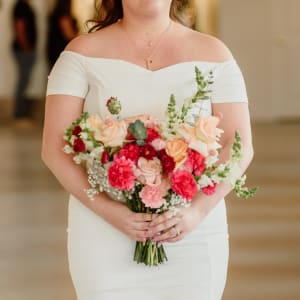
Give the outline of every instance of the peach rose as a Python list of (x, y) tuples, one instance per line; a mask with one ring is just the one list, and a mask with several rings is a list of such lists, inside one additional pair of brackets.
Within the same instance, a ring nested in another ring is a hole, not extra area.
[(186, 140), (190, 148), (195, 150), (205, 156), (209, 155), (210, 151), (216, 151), (216, 149), (220, 148), (218, 141), (223, 130), (217, 128), (219, 121), (219, 117), (210, 116), (206, 116), (200, 115), (200, 117), (195, 121), (195, 128), (187, 124), (183, 124), (178, 128), (178, 132), (180, 136)]
[(151, 160), (148, 160), (143, 157), (140, 157), (137, 164), (137, 169), (135, 170), (135, 174), (138, 180), (142, 183), (146, 185), (153, 186), (151, 187), (157, 186), (161, 184), (161, 164), (159, 160), (160, 159), (155, 158)]
[(92, 115), (88, 118), (88, 122), (92, 128), (97, 129), (101, 128), (100, 127), (103, 122), (103, 121), (100, 117), (99, 115)]
[(188, 154), (187, 152), (188, 148), (188, 144), (184, 141), (181, 139), (176, 138), (167, 142), (166, 147), (166, 153), (173, 158), (176, 163), (176, 164), (180, 164), (184, 162), (187, 158)]
[(95, 139), (101, 142), (106, 146), (114, 147), (122, 145), (124, 140), (125, 140), (127, 133), (127, 126), (125, 122), (123, 121), (117, 121), (110, 119), (106, 119), (105, 121), (100, 124), (97, 124), (97, 129), (95, 132)]
[(205, 143), (210, 144), (218, 141), (223, 131), (217, 127), (220, 121), (221, 120), (217, 117), (213, 116), (206, 116), (200, 115), (200, 117), (196, 120), (195, 125), (195, 134), (197, 138), (198, 139)]

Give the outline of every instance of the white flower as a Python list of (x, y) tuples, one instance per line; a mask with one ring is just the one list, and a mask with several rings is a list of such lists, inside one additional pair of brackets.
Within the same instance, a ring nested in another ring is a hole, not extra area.
[(200, 189), (207, 186), (212, 186), (214, 185), (213, 180), (209, 177), (207, 175), (203, 174), (199, 180), (198, 179), (197, 184), (199, 188)]
[(63, 149), (63, 150), (66, 154), (70, 154), (75, 152), (74, 151), (73, 148), (69, 145), (65, 145)]
[(87, 140), (89, 136), (90, 135), (86, 132), (82, 132), (81, 131), (80, 136), (83, 140)]

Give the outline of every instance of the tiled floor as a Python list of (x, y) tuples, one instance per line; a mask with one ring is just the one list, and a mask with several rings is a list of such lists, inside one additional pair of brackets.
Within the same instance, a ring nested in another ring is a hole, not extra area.
[[(231, 251), (228, 281), (223, 300), (300, 300), (300, 142), (299, 138), (300, 124), (261, 124), (254, 126), (255, 159), (248, 171), (249, 184), (262, 187), (254, 200), (240, 200), (232, 196), (227, 199), (230, 230)], [(0, 172), (0, 300), (76, 300), (68, 272), (66, 252), (66, 230), (67, 196), (40, 160), (40, 144), (41, 134), (40, 130), (18, 131), (2, 127), (0, 131), (0, 155), (1, 159)]]

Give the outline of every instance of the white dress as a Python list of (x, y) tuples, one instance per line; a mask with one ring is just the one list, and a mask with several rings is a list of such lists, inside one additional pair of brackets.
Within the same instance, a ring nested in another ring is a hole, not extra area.
[[(78, 300), (174, 300), (220, 300), (225, 286), (228, 258), (228, 238), (225, 203), (223, 199), (196, 229), (181, 241), (171, 244), (165, 244), (168, 262), (158, 267), (150, 267), (132, 261), (135, 243), (87, 208), (78, 200), (70, 195), (69, 206), (68, 241), (68, 250), (70, 271), (77, 295)], [(151, 114), (162, 118), (171, 94), (175, 94), (178, 104), (195, 92), (196, 88), (194, 69), (196, 65), (205, 74), (212, 70), (214, 74), (211, 102), (207, 100), (202, 104), (202, 109), (211, 115), (211, 103), (236, 102), (248, 102), (243, 77), (234, 59), (222, 63), (195, 61), (180, 63), (155, 71), (151, 71), (131, 63), (116, 59), (87, 57), (70, 51), (64, 51), (54, 67), (49, 77), (47, 95), (54, 94), (72, 95), (85, 99), (84, 110), (90, 113), (99, 113), (102, 117), (109, 116), (105, 103), (108, 98), (115, 95), (122, 103), (122, 117), (145, 113)]]

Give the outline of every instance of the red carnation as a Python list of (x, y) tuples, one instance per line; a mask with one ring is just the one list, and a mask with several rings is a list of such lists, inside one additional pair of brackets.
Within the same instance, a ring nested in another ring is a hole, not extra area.
[(101, 160), (102, 164), (106, 164), (107, 163), (109, 159), (109, 155), (108, 151), (104, 150), (102, 154)]
[(161, 137), (160, 136), (159, 134), (155, 129), (151, 128), (147, 128), (147, 139), (146, 137), (145, 142), (149, 143), (156, 139), (157, 138)]
[(82, 139), (78, 138), (76, 139), (75, 139), (74, 143), (73, 148), (75, 152), (85, 152), (86, 148), (85, 144)]
[(72, 135), (79, 136), (79, 135), (82, 131), (82, 128), (80, 126), (76, 126), (72, 131)]
[(208, 186), (201, 189), (204, 194), (207, 195), (213, 195), (215, 193), (216, 185), (218, 185), (214, 182), (213, 181), (213, 186)]
[(127, 137), (126, 135), (126, 140), (135, 141), (136, 139), (133, 135), (132, 133), (128, 132)]
[(188, 158), (185, 163), (185, 167), (191, 172), (198, 176), (202, 175), (206, 168), (205, 159), (205, 157), (200, 153), (192, 149), (188, 149)]
[(140, 156), (145, 158), (149, 160), (153, 159), (154, 158), (156, 154), (156, 150), (155, 149), (152, 145), (148, 144), (141, 146), (140, 149)]
[(134, 177), (133, 166), (132, 161), (123, 157), (115, 159), (111, 165), (108, 170), (108, 180), (111, 186), (120, 190), (130, 190), (134, 187), (135, 175)]
[(158, 152), (158, 156), (161, 161), (162, 166), (163, 170), (164, 173), (167, 174), (172, 173), (175, 168), (176, 165), (174, 159), (166, 153), (165, 149), (163, 149)]
[(173, 173), (171, 177), (171, 186), (174, 192), (181, 196), (189, 201), (191, 201), (195, 195), (197, 191), (197, 184), (192, 174), (187, 171), (183, 170), (181, 170)]
[(129, 159), (135, 163), (139, 160), (140, 154), (140, 148), (137, 144), (131, 143), (127, 144), (114, 156), (117, 158), (126, 157), (124, 158)]

